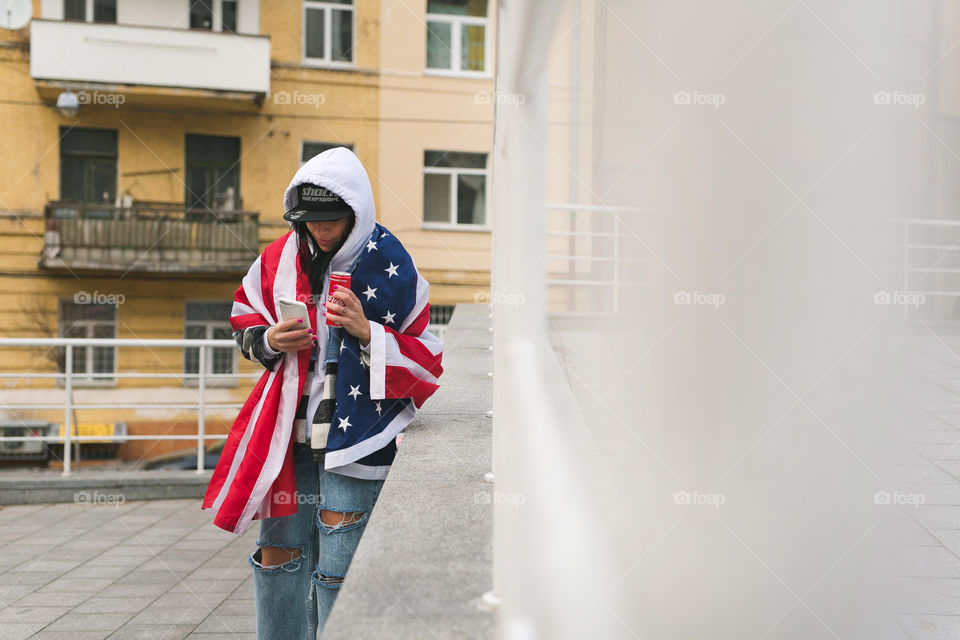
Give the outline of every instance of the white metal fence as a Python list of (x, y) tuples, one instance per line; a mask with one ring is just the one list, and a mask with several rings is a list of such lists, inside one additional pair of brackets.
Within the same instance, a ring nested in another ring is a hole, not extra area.
[[(26, 379), (55, 379), (64, 389), (64, 401), (53, 403), (5, 403), (0, 394), (0, 408), (13, 416), (20, 412), (63, 410), (63, 434), (56, 436), (1, 436), (0, 442), (39, 442), (63, 444), (63, 475), (70, 475), (72, 470), (72, 449), (86, 442), (104, 440), (104, 435), (82, 436), (73, 434), (73, 414), (75, 410), (105, 410), (155, 409), (197, 410), (197, 433), (188, 435), (173, 435), (151, 434), (131, 435), (123, 433), (110, 436), (111, 440), (123, 442), (133, 440), (195, 440), (197, 453), (197, 473), (204, 471), (204, 441), (222, 439), (225, 434), (205, 434), (205, 418), (207, 410), (239, 410), (243, 403), (207, 403), (208, 382), (210, 378), (223, 379), (259, 378), (263, 372), (241, 373), (213, 373), (207, 370), (213, 348), (237, 348), (234, 340), (196, 339), (146, 339), (18, 338), (0, 338), (0, 348), (40, 348), (64, 350), (64, 371), (55, 373), (37, 372), (0, 372), (0, 379), (15, 381), (6, 388), (11, 391), (18, 381)], [(199, 349), (199, 362), (198, 373), (136, 371), (97, 373), (73, 372), (74, 353), (77, 348), (96, 347), (154, 349)], [(79, 403), (74, 401), (73, 394), (76, 380), (106, 379), (119, 380), (140, 378), (163, 380), (196, 380), (196, 387), (186, 387), (195, 394), (195, 401), (187, 403), (101, 402)]]
[[(649, 281), (644, 279), (643, 266), (653, 262), (653, 258), (648, 255), (641, 236), (623, 219), (623, 215), (635, 215), (644, 212), (641, 208), (559, 203), (547, 204), (547, 247), (545, 256), (548, 262), (546, 286), (564, 288), (567, 294), (558, 306), (553, 299), (550, 308), (555, 313), (594, 313), (598, 311), (597, 302), (604, 301), (604, 309), (616, 314), (621, 312), (628, 297), (637, 295), (640, 287), (649, 286)], [(561, 253), (555, 253), (554, 246), (565, 245)]]
[(904, 318), (921, 317), (949, 320), (960, 320), (960, 221), (954, 220), (919, 219), (902, 219), (895, 221), (901, 226), (900, 233), (901, 242), (896, 245), (901, 257), (901, 293), (916, 303), (903, 305)]

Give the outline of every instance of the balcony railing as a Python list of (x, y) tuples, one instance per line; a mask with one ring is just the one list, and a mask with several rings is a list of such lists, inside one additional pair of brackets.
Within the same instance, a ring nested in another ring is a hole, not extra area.
[(45, 244), (40, 266), (44, 268), (96, 269), (149, 272), (244, 272), (259, 253), (258, 213), (247, 211), (199, 209), (187, 210), (181, 205), (158, 203), (144, 203), (118, 207), (107, 204), (89, 204), (52, 201), (45, 209)]

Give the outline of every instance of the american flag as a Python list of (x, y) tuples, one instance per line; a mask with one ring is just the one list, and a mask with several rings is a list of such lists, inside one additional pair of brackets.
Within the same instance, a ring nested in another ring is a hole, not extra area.
[[(376, 223), (366, 245), (360, 249), (361, 258), (352, 276), (351, 287), (372, 322), (369, 365), (361, 357), (358, 340), (344, 331), (339, 354), (335, 411), (328, 436), (325, 469), (357, 477), (383, 477), (387, 464), (373, 456), (410, 423), (418, 409), (437, 388), (441, 372), (442, 342), (426, 330), (429, 318), (428, 284), (401, 243), (382, 226)], [(215, 525), (235, 533), (243, 533), (254, 518), (292, 515), (297, 510), (296, 487), (292, 455), (292, 423), (307, 375), (310, 349), (286, 354), (272, 371), (265, 371), (236, 418), (201, 507), (215, 513)], [(291, 232), (270, 244), (254, 262), (236, 293), (231, 319), (234, 330), (277, 323), (277, 300), (282, 297), (304, 300), (321, 345), (326, 345), (327, 329), (322, 316), (318, 317), (306, 276), (299, 269), (296, 234)], [(325, 359), (321, 352), (318, 363)]]
[(437, 382), (442, 372), (440, 340), (425, 330), (429, 320), (428, 285), (399, 241), (378, 223), (375, 238), (369, 241), (360, 262), (352, 275), (351, 288), (360, 300), (367, 318), (375, 322), (371, 335), (369, 368), (361, 357), (359, 340), (343, 331), (336, 378), (337, 400), (327, 444), (327, 468), (351, 461), (381, 448), (400, 431), (395, 423), (407, 424), (414, 413), (438, 387)]

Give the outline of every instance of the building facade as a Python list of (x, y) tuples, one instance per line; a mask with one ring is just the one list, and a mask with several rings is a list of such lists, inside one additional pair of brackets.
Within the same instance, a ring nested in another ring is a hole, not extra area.
[[(181, 0), (34, 0), (29, 25), (0, 30), (0, 72), (4, 94), (0, 107), (5, 152), (0, 158), (4, 178), (0, 192), (0, 312), (6, 337), (153, 338), (227, 338), (233, 292), (258, 251), (290, 228), (281, 218), (283, 190), (300, 164), (322, 150), (339, 145), (351, 147), (369, 172), (379, 221), (401, 239), (430, 283), (436, 323), (442, 323), (454, 303), (482, 298), (489, 286), (490, 216), (489, 199), (494, 100), (495, 5), (485, 0), (403, 0), (387, 5), (376, 0)], [(73, 352), (76, 396), (128, 402), (133, 398), (195, 396), (195, 382), (173, 375), (198, 372), (198, 350), (88, 346)], [(76, 421), (168, 422), (171, 429), (196, 429), (196, 412), (80, 409)], [(3, 348), (5, 372), (63, 373), (65, 357), (58, 349)], [(18, 406), (64, 393), (62, 376), (9, 383), (5, 405)], [(225, 348), (206, 360), (207, 374), (250, 373), (257, 370)], [(215, 402), (242, 402), (250, 383), (226, 378), (210, 390)], [(62, 419), (49, 411), (6, 409), (3, 420)], [(120, 371), (165, 372), (167, 380), (112, 377)], [(209, 416), (211, 428), (226, 430), (236, 410)]]

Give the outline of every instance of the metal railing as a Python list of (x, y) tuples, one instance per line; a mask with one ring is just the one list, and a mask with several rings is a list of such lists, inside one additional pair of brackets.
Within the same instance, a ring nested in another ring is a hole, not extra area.
[[(562, 260), (567, 262), (563, 277), (555, 270), (547, 270), (546, 283), (548, 287), (565, 287), (569, 289), (567, 311), (576, 313), (577, 307), (573, 289), (587, 287), (602, 287), (609, 291), (613, 313), (621, 312), (623, 298), (629, 288), (649, 286), (649, 282), (639, 280), (624, 272), (624, 265), (628, 263), (650, 263), (654, 258), (633, 256), (643, 248), (633, 247), (631, 251), (624, 248), (625, 241), (643, 239), (622, 221), (622, 214), (635, 214), (645, 212), (641, 208), (560, 203), (547, 204), (547, 238), (558, 238), (565, 237), (569, 239), (567, 253), (550, 253), (549, 245), (545, 257), (549, 260)], [(554, 221), (548, 216), (567, 213), (569, 220), (565, 230), (551, 230)], [(577, 215), (582, 212), (590, 214), (595, 218), (589, 221), (590, 231), (579, 230), (580, 222)], [(583, 272), (576, 267), (584, 262), (591, 263), (586, 277), (577, 277)], [(593, 277), (598, 270), (593, 267), (593, 262), (605, 267), (599, 277)], [(585, 249), (577, 244), (580, 239), (590, 241), (590, 247)], [(597, 244), (603, 244), (599, 250)]]
[[(931, 297), (937, 304), (933, 313), (940, 317), (940, 308), (944, 301), (954, 300), (954, 306), (945, 314), (954, 319), (960, 319), (960, 309), (957, 305), (960, 301), (960, 221), (954, 220), (919, 219), (899, 219), (894, 222), (902, 226), (902, 243), (894, 246), (902, 251), (901, 279), (902, 293), (914, 296)], [(904, 318), (909, 318), (911, 311), (918, 307), (904, 303)]]
[[(207, 363), (211, 362), (209, 350), (215, 348), (237, 348), (234, 340), (196, 339), (126, 339), (40, 338), (0, 338), (0, 347), (44, 347), (65, 349), (64, 371), (56, 373), (0, 372), (0, 379), (52, 379), (62, 380), (65, 401), (56, 403), (7, 404), (3, 402), (0, 393), (0, 409), (11, 411), (46, 411), (63, 409), (62, 436), (0, 436), (0, 443), (38, 441), (63, 444), (63, 476), (71, 475), (72, 448), (85, 441), (103, 441), (104, 435), (82, 436), (73, 434), (73, 411), (78, 410), (170, 409), (188, 410), (196, 408), (197, 414), (197, 433), (193, 435), (131, 435), (124, 433), (111, 436), (111, 440), (122, 442), (134, 440), (197, 440), (197, 473), (204, 471), (204, 441), (224, 438), (226, 434), (205, 434), (205, 415), (207, 410), (228, 409), (239, 409), (243, 403), (208, 403), (206, 397), (208, 379), (245, 378), (258, 379), (263, 372), (241, 373), (215, 373), (207, 370)], [(138, 371), (98, 373), (73, 372), (74, 350), (90, 346), (124, 348), (199, 349), (198, 373), (158, 373)], [(189, 391), (196, 393), (196, 401), (189, 403), (177, 402), (149, 404), (141, 402), (97, 403), (76, 403), (72, 397), (76, 380), (87, 381), (98, 378), (120, 379), (139, 378), (198, 380), (197, 387), (184, 387)]]

